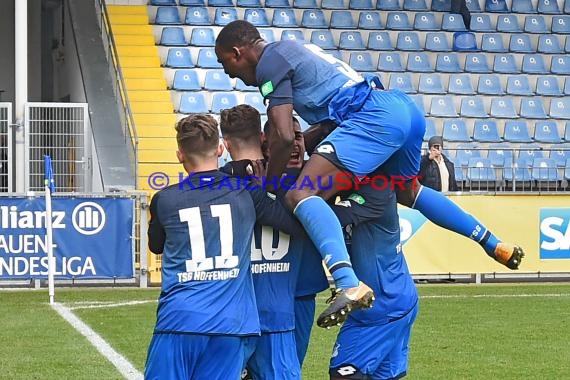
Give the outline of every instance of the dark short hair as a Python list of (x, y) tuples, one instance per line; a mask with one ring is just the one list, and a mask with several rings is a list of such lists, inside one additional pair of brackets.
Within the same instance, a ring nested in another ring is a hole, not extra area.
[[(269, 120), (267, 120), (264, 125), (263, 130), (264, 134), (268, 135), (269, 134), (272, 132), (272, 126), (269, 122)], [(299, 124), (300, 127), (300, 123), (298, 119), (294, 116), (292, 116), (292, 118), (293, 122)]]
[(243, 142), (259, 144), (259, 138), (261, 130), (261, 123), (259, 111), (251, 106), (246, 104), (242, 104), (231, 108), (222, 110), (220, 114), (220, 129), (224, 138), (237, 139)]
[(178, 145), (186, 155), (200, 156), (201, 155), (207, 155), (216, 150), (220, 142), (219, 137), (218, 125), (216, 120), (212, 116), (204, 114), (193, 114), (182, 119), (177, 123), (175, 128), (177, 133), (176, 137)]
[(231, 22), (225, 26), (223, 28), (216, 39), (216, 45), (225, 49), (234, 47), (235, 46), (239, 47), (254, 43), (257, 41), (262, 39), (258, 30), (253, 24), (243, 20), (237, 20)]

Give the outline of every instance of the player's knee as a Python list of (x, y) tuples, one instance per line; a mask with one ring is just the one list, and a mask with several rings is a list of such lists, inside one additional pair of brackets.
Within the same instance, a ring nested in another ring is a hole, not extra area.
[(317, 195), (309, 191), (301, 189), (292, 189), (287, 192), (285, 199), (287, 205), (292, 211), (298, 204), (298, 203), (304, 199), (310, 197), (308, 196)]
[(412, 207), (414, 203), (418, 193), (420, 185), (417, 181), (409, 181), (405, 182), (403, 187), (396, 190), (397, 199), (398, 203), (408, 207)]

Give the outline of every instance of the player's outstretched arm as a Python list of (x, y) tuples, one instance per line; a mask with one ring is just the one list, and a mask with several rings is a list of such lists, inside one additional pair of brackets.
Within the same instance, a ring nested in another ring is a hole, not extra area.
[[(269, 164), (267, 168), (267, 178), (280, 178), (285, 169), (290, 157), (293, 146), (294, 138), (295, 138), (292, 118), (293, 108), (293, 104), (282, 104), (270, 108), (268, 112), (268, 119), (273, 127), (273, 132), (268, 137), (268, 142), (270, 153)], [(277, 190), (272, 188), (268, 188), (268, 190)]]
[(148, 246), (151, 252), (158, 254), (162, 254), (164, 247), (166, 237), (164, 229), (158, 218), (158, 214), (157, 205), (160, 192), (157, 192), (153, 197), (151, 201), (150, 208), (150, 218), (148, 230)]

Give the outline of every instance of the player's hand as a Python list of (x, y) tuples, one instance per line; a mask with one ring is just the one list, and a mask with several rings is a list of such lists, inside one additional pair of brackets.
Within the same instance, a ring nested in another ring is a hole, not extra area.
[(252, 162), (252, 160), (246, 159), (242, 160), (232, 161), (228, 162), (232, 169), (232, 175), (239, 177), (244, 177), (252, 175), (253, 171)]
[(262, 185), (263, 183), (262, 179), (266, 174), (266, 164), (265, 160), (261, 160), (257, 159), (259, 160), (254, 160), (250, 161), (250, 165), (246, 168), (249, 176), (253, 176), (255, 177), (255, 181), (258, 185)]

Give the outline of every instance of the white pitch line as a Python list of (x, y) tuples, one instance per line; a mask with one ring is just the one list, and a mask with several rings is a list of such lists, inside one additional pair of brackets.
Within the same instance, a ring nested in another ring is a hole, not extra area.
[(530, 297), (534, 298), (543, 297), (549, 298), (560, 297), (570, 297), (570, 294), (554, 293), (546, 293), (544, 294), (486, 294), (464, 295), (430, 295), (420, 296), (421, 299), (442, 299), (465, 298), (519, 298)]
[(70, 310), (89, 309), (105, 308), (109, 308), (127, 306), (144, 304), (151, 303), (156, 303), (158, 300), (140, 300), (138, 301), (129, 301), (114, 303), (106, 303), (98, 302), (90, 304), (83, 304), (79, 306), (75, 306), (69, 307)]
[(59, 315), (69, 323), (91, 343), (106, 359), (110, 361), (125, 378), (129, 380), (139, 380), (143, 379), (143, 374), (136, 369), (128, 360), (112, 348), (107, 342), (80, 319), (67, 307), (59, 303), (54, 303), (51, 306)]

